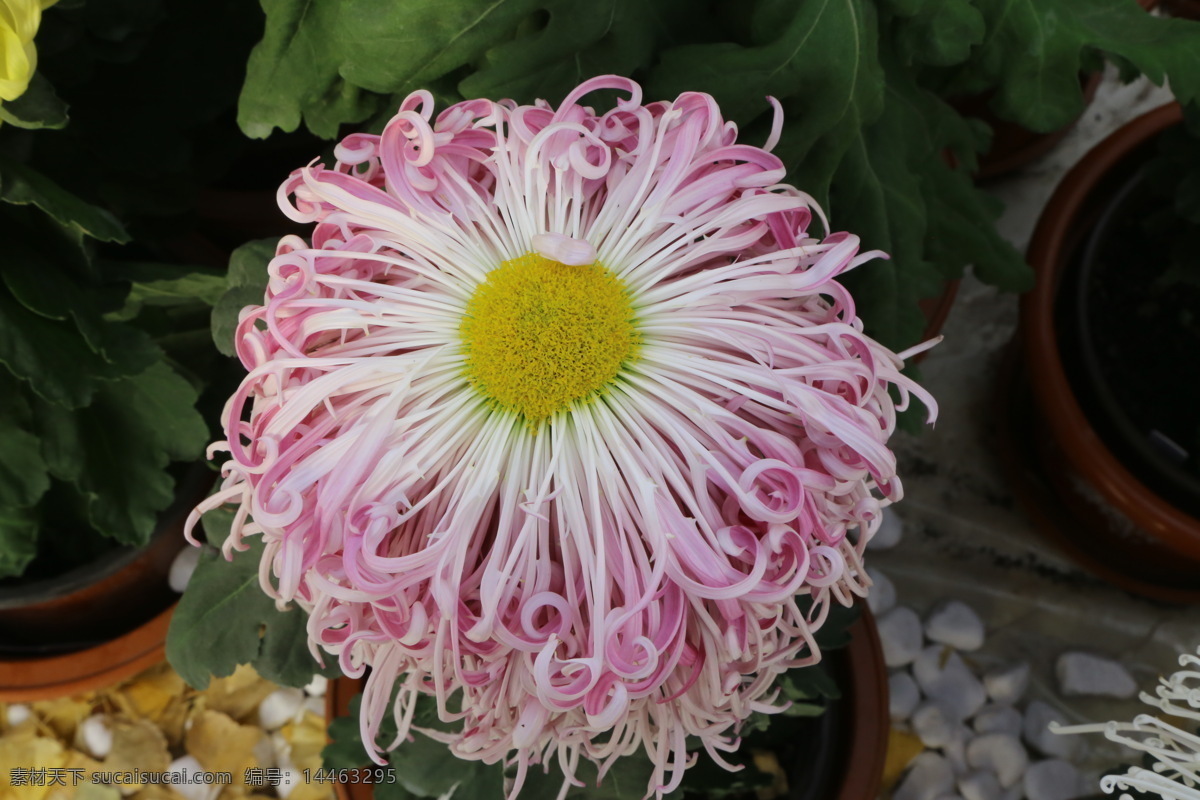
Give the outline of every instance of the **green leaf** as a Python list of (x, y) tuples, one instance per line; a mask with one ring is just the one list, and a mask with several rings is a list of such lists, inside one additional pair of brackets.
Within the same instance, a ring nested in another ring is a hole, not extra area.
[[(829, 213), (834, 226), (858, 233), (865, 249), (883, 249), (891, 258), (869, 262), (845, 276), (845, 283), (852, 292), (870, 334), (898, 351), (917, 342), (926, 324), (916, 305), (921, 298), (939, 295), (946, 280), (957, 278), (970, 263), (979, 274), (997, 285), (1018, 290), (1027, 286), (1032, 276), (1021, 254), (997, 233), (994, 222), (1001, 209), (992, 197), (975, 189), (968, 175), (974, 165), (972, 154), (978, 143), (977, 132), (948, 105), (919, 86), (890, 49), (884, 48), (880, 54), (889, 76), (884, 110), (878, 121), (861, 130), (835, 173)], [(944, 156), (952, 150), (962, 165), (952, 170)]]
[(86, 499), (89, 521), (98, 532), (125, 544), (145, 544), (155, 527), (157, 514), (173, 501), (175, 481), (165, 469), (171, 461), (200, 458), (208, 437), (207, 427), (194, 407), (198, 394), (184, 379), (160, 362), (139, 375), (102, 384), (90, 405), (74, 411), (54, 406), (41, 407), (39, 421), (43, 438), (43, 452), (52, 475), (73, 484)]
[(294, 607), (286, 611), (278, 611), (263, 630), (262, 640), (259, 654), (253, 663), (259, 674), (266, 679), (283, 686), (302, 687), (312, 681), (314, 674), (319, 672), (327, 677), (336, 677), (340, 675), (335, 658), (327, 654), (323, 656), (326, 665), (323, 669), (314, 659), (308, 647), (307, 614)]
[(328, 725), (327, 734), (330, 741), (322, 751), (323, 766), (328, 769), (354, 769), (367, 763), (369, 759), (361, 737), (359, 721), (362, 695), (357, 694), (351, 699), (347, 715), (334, 718)]
[(582, 4), (567, 0), (544, 0), (527, 4), (530, 16), (514, 37), (488, 50), (476, 70), (460, 83), (459, 88), (465, 97), (544, 99), (557, 103), (581, 82), (594, 76), (608, 74), (629, 75), (650, 65), (657, 47), (685, 13), (694, 13), (693, 5), (682, 0), (661, 0), (651, 3), (640, 0), (603, 0)]
[(108, 260), (100, 263), (101, 272), (110, 278), (131, 282), (130, 300), (152, 305), (172, 305), (197, 299), (209, 306), (214, 305), (226, 289), (227, 277), (224, 271), (203, 266), (133, 261), (118, 261)]
[(437, 797), (447, 792), (457, 784), (469, 778), (473, 771), (486, 767), (478, 762), (463, 761), (453, 756), (446, 745), (418, 732), (413, 732), (411, 741), (403, 742), (389, 753), (388, 759), (402, 786), (409, 792), (419, 797)]
[[(683, 91), (703, 91), (714, 95), (724, 115), (744, 124), (767, 111), (767, 94), (784, 102), (793, 123), (784, 129), (789, 138), (788, 160), (804, 158), (820, 138), (828, 137), (831, 145), (877, 117), (882, 108), (883, 75), (877, 57), (878, 34), (874, 6), (859, 0), (819, 0), (797, 4), (788, 0), (763, 0), (754, 8), (754, 44), (746, 45), (730, 42), (686, 44), (666, 50), (650, 74), (649, 95), (668, 99)], [(814, 171), (830, 174), (840, 157), (837, 147), (831, 147), (820, 157), (833, 160)], [(821, 182), (808, 181), (804, 186), (810, 191)]]
[[(6, 257), (0, 261), (0, 276), (16, 300), (27, 309), (45, 318), (61, 321), (72, 320), (84, 343), (107, 364), (95, 376), (108, 378), (139, 373), (161, 357), (161, 353), (147, 335), (134, 328), (104, 320), (104, 313), (120, 307), (128, 290), (127, 283), (98, 283), (83, 252), (69, 239), (69, 235), (39, 212), (29, 214), (9, 209), (0, 215), (0, 237), (5, 241)], [(39, 347), (41, 356), (53, 357), (46, 346)]]
[(187, 683), (198, 690), (207, 687), (211, 677), (227, 677), (242, 663), (252, 663), (257, 659), (261, 646), (260, 626), (267, 623), (277, 612), (272, 601), (262, 592), (258, 580), (258, 565), (263, 547), (259, 544), (248, 551), (235, 554), (233, 562), (225, 562), (218, 549), (205, 546), (196, 568), (173, 616), (168, 635), (166, 651), (168, 661)]
[(10, 415), (4, 414), (0, 416), (0, 507), (32, 507), (49, 488), (50, 482), (46, 464), (41, 452), (41, 443), (37, 436), (22, 427)]
[(15, 100), (6, 102), (0, 107), (0, 120), (18, 127), (30, 129), (59, 129), (65, 127), (68, 121), (67, 106), (57, 95), (49, 81), (39, 72), (35, 72), (26, 91)]
[(477, 766), (471, 769), (456, 787), (453, 797), (459, 800), (493, 800), (504, 796), (504, 771), (498, 764), (492, 765), (485, 765), (479, 762), (472, 762)]
[(1131, 0), (1061, 0), (1050, 5), (1040, 0), (988, 0), (978, 3), (988, 31), (985, 41), (977, 48), (957, 79), (959, 85), (977, 92), (992, 85), (998, 87), (992, 106), (1000, 116), (1036, 131), (1049, 132), (1069, 124), (1084, 108), (1078, 74), (1093, 50), (1118, 58), (1160, 84), (1169, 75), (1175, 96), (1184, 104), (1200, 99), (1200, 24), (1188, 20), (1153, 17)]
[[(774, 780), (773, 776), (757, 767), (752, 758), (745, 757), (741, 752), (728, 755), (734, 762), (743, 764), (743, 769), (732, 774), (714, 762), (706, 752), (700, 750), (696, 764), (685, 772), (681, 787), (685, 796), (698, 795), (712, 798), (754, 796), (755, 791), (771, 786)], [(638, 798), (644, 791), (644, 785), (640, 793), (634, 791), (625, 798)]]
[[(480, 762), (462, 760), (453, 755), (446, 746), (414, 730), (411, 741), (404, 742), (386, 755), (391, 770), (398, 780), (394, 783), (376, 782), (375, 797), (392, 797), (401, 800), (411, 797), (437, 797), (453, 789), (456, 800), (494, 800), (502, 796), (504, 771), (500, 765), (485, 765)], [(351, 698), (347, 716), (338, 717), (331, 721), (327, 732), (331, 741), (321, 753), (325, 768), (356, 768), (368, 763), (369, 759), (361, 737), (359, 722), (361, 694)], [(381, 743), (390, 744), (395, 734), (394, 722), (388, 715), (378, 737)], [(432, 714), (433, 698), (424, 697), (419, 698), (417, 716), (426, 719)], [(414, 726), (425, 727), (420, 720), (414, 720)], [(523, 790), (522, 797), (529, 797)]]
[[(305, 612), (295, 607), (282, 611), (277, 609), (274, 601), (262, 591), (257, 574), (264, 547), (260, 539), (247, 540), (249, 550), (236, 553), (232, 561), (226, 561), (215, 546), (205, 546), (196, 569), (176, 609), (168, 634), (166, 650), (168, 661), (190, 685), (198, 689), (205, 688), (212, 677), (227, 677), (241, 664), (250, 664), (264, 677), (287, 686), (304, 686), (317, 671), (331, 677), (337, 674), (332, 664), (322, 670), (309, 654)], [(228, 534), (233, 514), (224, 508), (205, 513), (203, 522), (209, 543), (221, 543)], [(351, 766), (362, 766), (363, 760)]]
[(87, 236), (102, 241), (121, 243), (129, 241), (129, 237), (117, 219), (107, 212), (80, 199), (44, 176), (20, 164), (5, 159), (0, 161), (0, 201), (18, 205), (32, 204), (48, 214), (78, 239)]
[(240, 312), (247, 305), (262, 305), (269, 277), (267, 267), (275, 252), (277, 241), (271, 238), (248, 242), (231, 253), (228, 275), (228, 288), (213, 307), (212, 318), (213, 341), (220, 352), (228, 356), (236, 356), (234, 337)]
[(98, 387), (105, 381), (119, 377), (121, 371), (89, 347), (73, 322), (52, 320), (31, 311), (13, 298), (8, 292), (0, 291), (0, 361), (16, 376), (28, 382), (34, 392), (49, 403), (71, 409), (81, 408), (91, 402)]
[(0, 505), (0, 578), (19, 576), (33, 559), (37, 550), (37, 540), (40, 527), (36, 510), (31, 508), (17, 508)]
[(914, 7), (896, 10), (899, 17), (892, 25), (891, 31), (898, 54), (904, 64), (923, 64), (939, 66), (956, 65), (968, 59), (972, 49), (983, 41), (986, 33), (986, 25), (982, 14), (970, 0), (919, 0)]
[(107, 318), (111, 320), (129, 320), (137, 316), (145, 306), (165, 307), (169, 308), (198, 304), (211, 307), (215, 305), (228, 288), (226, 274), (202, 267), (138, 262), (106, 262), (100, 266), (105, 275), (118, 275), (123, 279), (133, 281), (121, 310), (110, 313)]
[(681, 0), (645, 4), (639, 0), (603, 0), (583, 5), (571, 0), (413, 0), (400, 4), (382, 4), (368, 0), (263, 0), (268, 22), (264, 37), (251, 55), (239, 107), (239, 124), (248, 135), (265, 138), (275, 127), (291, 132), (303, 120), (314, 133), (328, 138), (336, 135), (340, 124), (361, 121), (380, 109), (390, 114), (383, 97), (401, 96), (465, 69), (469, 72), (458, 88), (464, 96), (515, 97), (527, 102), (540, 97), (558, 100), (585, 78), (607, 73), (628, 74), (651, 64), (657, 44), (685, 21), (680, 17), (693, 9)]
[[(341, 16), (362, 17), (351, 7), (362, 4), (340, 0), (260, 0), (266, 15), (266, 29), (262, 40), (251, 53), (238, 107), (238, 124), (246, 135), (264, 139), (277, 127), (286, 132), (297, 130), (303, 116), (311, 131), (324, 138), (334, 138), (342, 122), (358, 122), (370, 115), (376, 101), (358, 87), (344, 80), (340, 73), (347, 55), (344, 44), (334, 33)], [(398, 16), (408, 15), (408, 4), (377, 4), (380, 11)], [(400, 44), (386, 58), (406, 58), (408, 46)], [(363, 27), (357, 32), (364, 37), (379, 33)]]

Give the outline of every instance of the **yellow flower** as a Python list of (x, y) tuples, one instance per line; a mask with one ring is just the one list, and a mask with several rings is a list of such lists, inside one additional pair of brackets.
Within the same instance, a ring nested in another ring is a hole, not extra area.
[(40, 24), (42, 11), (52, 5), (57, 0), (0, 0), (0, 100), (13, 101), (26, 91), (37, 64), (37, 57), (33, 40)]

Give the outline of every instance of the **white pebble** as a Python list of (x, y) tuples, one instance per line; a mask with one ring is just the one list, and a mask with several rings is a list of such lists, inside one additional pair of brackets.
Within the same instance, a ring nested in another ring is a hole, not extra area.
[(1015, 708), (1011, 706), (992, 703), (984, 706), (975, 716), (972, 721), (972, 726), (976, 733), (980, 734), (1001, 732), (1020, 737), (1022, 733), (1022, 714)]
[(102, 715), (92, 715), (82, 721), (78, 726), (76, 732), (76, 741), (79, 747), (96, 759), (103, 760), (111, 751), (113, 740), (113, 735), (107, 719)]
[(966, 745), (972, 738), (972, 732), (964, 725), (960, 724), (952, 728), (949, 738), (942, 748), (942, 753), (951, 765), (956, 776), (965, 775), (969, 770), (969, 765), (966, 758)]
[(313, 678), (304, 688), (305, 693), (312, 697), (324, 697), (327, 691), (329, 681), (325, 676), (318, 674), (314, 674)]
[(167, 769), (167, 773), (179, 777), (172, 781), (172, 789), (188, 800), (214, 800), (219, 794), (222, 787), (218, 785), (207, 785), (203, 783), (193, 783), (194, 778), (187, 777), (203, 773), (205, 769), (194, 756), (185, 755), (170, 763)]
[(953, 794), (948, 794), (940, 796), (936, 800), (963, 800), (959, 795)]
[(984, 641), (985, 628), (982, 621), (973, 609), (960, 601), (952, 600), (938, 606), (930, 614), (925, 624), (925, 634), (931, 641), (948, 645), (962, 651), (973, 651), (981, 647)]
[(892, 720), (907, 720), (910, 716), (920, 701), (920, 691), (915, 681), (909, 673), (904, 671), (898, 671), (890, 676), (888, 684), (889, 694), (889, 715)]
[(867, 549), (874, 550), (884, 550), (892, 548), (899, 543), (903, 534), (903, 522), (890, 507), (886, 507), (881, 510), (881, 524), (867, 544)]
[(949, 741), (953, 727), (951, 719), (937, 702), (926, 701), (919, 706), (912, 714), (910, 722), (913, 731), (927, 748), (940, 749)]
[(282, 769), (286, 769), (294, 767), (291, 757), (291, 745), (283, 735), (277, 731), (270, 734), (270, 740), (274, 750), (274, 757), (275, 765)]
[(168, 583), (171, 589), (178, 594), (184, 592), (197, 565), (201, 551), (201, 547), (185, 546), (176, 556), (170, 566), (168, 574)]
[(284, 800), (302, 783), (302, 776), (295, 768), (284, 768), (280, 774), (278, 783), (275, 786), (277, 795)]
[(259, 720), (264, 729), (271, 731), (277, 730), (301, 713), (305, 697), (302, 690), (294, 688), (281, 688), (272, 693), (262, 700), (258, 709)]
[(1056, 671), (1061, 691), (1066, 696), (1090, 695), (1129, 699), (1137, 693), (1137, 684), (1131, 675), (1121, 664), (1109, 659), (1082, 652), (1069, 652), (1060, 656), (1056, 665)]
[(1068, 721), (1064, 714), (1046, 703), (1036, 699), (1026, 706), (1022, 732), (1026, 743), (1036, 750), (1047, 756), (1069, 760), (1077, 754), (1082, 743), (1078, 736), (1058, 735), (1049, 730), (1050, 723), (1056, 722), (1064, 725)]
[(269, 737), (264, 736), (259, 738), (254, 747), (252, 752), (258, 767), (263, 768), (274, 768), (277, 764), (274, 744)]
[(910, 768), (892, 796), (892, 800), (934, 800), (953, 790), (954, 778), (951, 766), (940, 754), (926, 750), (913, 760)]
[(958, 780), (957, 787), (964, 800), (1000, 800), (1003, 790), (994, 772), (983, 770), (976, 770)]
[(872, 613), (878, 617), (891, 610), (896, 605), (896, 588), (890, 579), (878, 569), (868, 567), (867, 572), (871, 579), (873, 584), (870, 588), (867, 597), (868, 604)]
[(16, 727), (32, 717), (32, 711), (28, 705), (17, 703), (9, 704), (6, 710), (6, 723), (8, 727)]
[(320, 697), (309, 697), (305, 700), (304, 709), (308, 712), (324, 718), (326, 711), (326, 702), (324, 698)]
[(1024, 777), (1024, 790), (1027, 800), (1071, 800), (1078, 797), (1082, 790), (1080, 775), (1077, 769), (1067, 761), (1057, 759), (1035, 762), (1028, 769)]
[(922, 626), (918, 615), (911, 608), (900, 606), (894, 608), (878, 620), (878, 630), (883, 649), (885, 662), (888, 667), (900, 667), (911, 663), (921, 651), (922, 643)]
[(914, 662), (913, 673), (920, 688), (926, 697), (940, 702), (943, 708), (956, 723), (972, 717), (986, 702), (986, 694), (982, 684), (969, 669), (958, 654), (940, 645), (924, 648)]
[(1002, 733), (991, 733), (976, 737), (967, 746), (967, 757), (969, 765), (976, 770), (990, 770), (995, 773), (1002, 788), (1007, 789), (1017, 784), (1023, 776), (1028, 764), (1028, 756), (1025, 749), (1016, 737)]
[(984, 685), (989, 697), (997, 703), (1008, 705), (1015, 704), (1024, 694), (1029, 684), (1030, 670), (1030, 665), (1024, 661), (1015, 664), (988, 671), (983, 678)]

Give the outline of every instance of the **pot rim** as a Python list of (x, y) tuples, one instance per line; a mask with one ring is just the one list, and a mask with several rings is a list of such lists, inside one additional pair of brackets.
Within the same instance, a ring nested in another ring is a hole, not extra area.
[(1061, 181), (1039, 219), (1028, 249), (1028, 261), (1038, 277), (1033, 289), (1020, 297), (1020, 337), (1036, 406), (1059, 437), (1063, 449), (1073, 468), (1093, 485), (1108, 503), (1121, 509), (1143, 531), (1156, 537), (1168, 548), (1187, 558), (1200, 559), (1200, 522), (1154, 493), (1120, 463), (1090, 425), (1068, 382), (1061, 359), (1054, 324), (1056, 295), (1069, 235), (1089, 195), (1106, 176), (1130, 154), (1165, 129), (1183, 121), (1179, 103), (1171, 103), (1145, 113), (1118, 129), (1092, 149)]
[(174, 603), (149, 621), (119, 637), (85, 649), (52, 656), (0, 662), (0, 702), (25, 702), (56, 698), (94, 690), (115, 684), (165, 660), (165, 639), (176, 604)]

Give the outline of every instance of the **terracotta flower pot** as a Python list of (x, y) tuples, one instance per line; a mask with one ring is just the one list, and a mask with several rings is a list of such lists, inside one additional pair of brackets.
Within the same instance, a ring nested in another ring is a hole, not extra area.
[[(887, 671), (877, 630), (872, 616), (864, 603), (861, 615), (850, 628), (851, 640), (847, 647), (829, 654), (843, 694), (822, 716), (813, 719), (814, 730), (824, 734), (820, 749), (805, 750), (809, 757), (783, 765), (789, 776), (790, 800), (876, 800), (880, 789), (890, 725), (888, 708)], [(328, 719), (349, 714), (350, 700), (361, 691), (363, 681), (344, 677), (330, 683), (326, 698)], [(372, 786), (366, 783), (337, 783), (335, 787), (338, 800), (364, 800), (373, 797)], [(633, 798), (640, 798), (640, 788)]]
[(1032, 402), (1030, 418), (1019, 423), (1026, 429), (1014, 431), (1018, 437), (1031, 437), (1041, 481), (1063, 507), (1050, 513), (1056, 518), (1043, 527), (1082, 563), (1104, 578), (1133, 591), (1174, 602), (1200, 601), (1200, 521), (1169, 502), (1132, 472), (1125, 460), (1116, 455), (1088, 417), (1064, 366), (1060, 296), (1064, 273), (1079, 254), (1109, 199), (1125, 184), (1158, 134), (1181, 121), (1179, 106), (1171, 105), (1154, 110), (1123, 127), (1093, 149), (1062, 181), (1043, 213), (1030, 243), (1029, 260), (1037, 275), (1037, 287), (1021, 298), (1020, 347)]
[(167, 629), (178, 597), (168, 586), (168, 572), (175, 557), (186, 544), (182, 530), (187, 514), (211, 484), (211, 473), (199, 466), (181, 480), (176, 502), (160, 516), (160, 525), (149, 545), (143, 548), (122, 548), (93, 563), (52, 579), (0, 586), (0, 701), (13, 702), (54, 698), (104, 687), (133, 675), (163, 659)]

